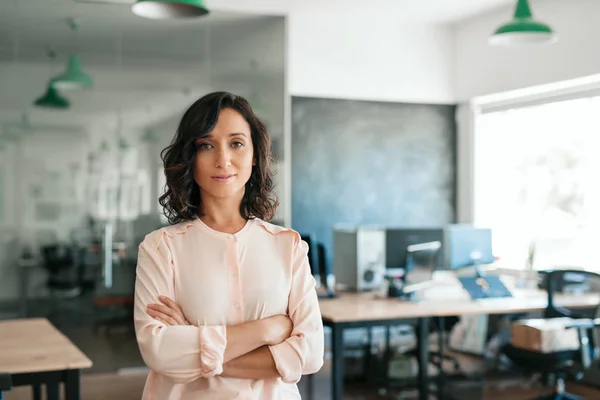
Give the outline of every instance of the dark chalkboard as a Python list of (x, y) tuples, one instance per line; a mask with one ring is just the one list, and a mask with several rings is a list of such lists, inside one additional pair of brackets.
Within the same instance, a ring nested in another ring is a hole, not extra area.
[(299, 233), (314, 233), (327, 249), (327, 260), (332, 266), (332, 228), (337, 223), (376, 224), (391, 227), (427, 227), (444, 225), (455, 221), (455, 145), (456, 139), (455, 106), (342, 100), (293, 97), (292, 103), (292, 225)]

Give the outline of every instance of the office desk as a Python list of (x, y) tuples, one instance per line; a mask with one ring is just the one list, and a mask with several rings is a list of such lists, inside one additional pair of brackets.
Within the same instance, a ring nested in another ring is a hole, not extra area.
[[(488, 299), (472, 301), (464, 291), (457, 291), (450, 297), (442, 291), (430, 290), (425, 300), (414, 302), (402, 301), (397, 299), (377, 298), (372, 294), (348, 293), (339, 293), (339, 297), (332, 299), (321, 299), (319, 303), (324, 324), (332, 329), (332, 351), (331, 400), (339, 400), (343, 399), (343, 331), (348, 328), (400, 325), (406, 319), (417, 319), (421, 334), (417, 338), (419, 369), (418, 374), (419, 400), (429, 399), (429, 379), (427, 370), (429, 354), (427, 343), (429, 321), (430, 317), (442, 317), (458, 315), (497, 314), (505, 314), (541, 311), (545, 309), (547, 304), (547, 292), (538, 290), (524, 290), (512, 289), (513, 298)], [(556, 296), (556, 305), (569, 308), (589, 308), (597, 306), (600, 302), (600, 296), (595, 294), (574, 296), (560, 295)]]
[(66, 337), (45, 319), (20, 319), (0, 322), (0, 371), (11, 374), (14, 386), (32, 385), (34, 400), (41, 400), (40, 384), (46, 384), (46, 400), (58, 400), (60, 391), (59, 383), (64, 382), (66, 400), (80, 400), (80, 370), (92, 367), (92, 362)]

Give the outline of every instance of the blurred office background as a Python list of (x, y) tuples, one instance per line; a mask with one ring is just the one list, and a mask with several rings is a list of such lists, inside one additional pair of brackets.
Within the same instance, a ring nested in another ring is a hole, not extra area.
[[(550, 24), (560, 39), (555, 44), (529, 47), (493, 46), (487, 42), (491, 33), (513, 15), (515, 0), (404, 0), (349, 1), (335, 0), (206, 0), (210, 13), (200, 18), (159, 20), (142, 18), (129, 11), (135, 0), (0, 0), (0, 319), (47, 317), (95, 362), (90, 374), (123, 373), (142, 366), (131, 328), (131, 307), (137, 247), (144, 235), (166, 223), (157, 201), (164, 184), (159, 153), (171, 140), (184, 109), (208, 91), (226, 90), (245, 96), (268, 124), (277, 161), (276, 192), (282, 203), (274, 222), (315, 237), (321, 248), (322, 265), (331, 269), (334, 263), (334, 228), (337, 224), (376, 225), (392, 228), (436, 228), (459, 222), (493, 229), (494, 255), (503, 268), (540, 270), (560, 266), (599, 268), (594, 251), (594, 231), (600, 220), (597, 146), (600, 60), (596, 50), (600, 4), (593, 0), (531, 0), (536, 16)], [(61, 85), (51, 81), (62, 73)]]

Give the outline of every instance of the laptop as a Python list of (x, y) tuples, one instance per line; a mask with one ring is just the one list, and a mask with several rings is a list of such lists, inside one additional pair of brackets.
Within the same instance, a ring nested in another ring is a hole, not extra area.
[(514, 296), (512, 294), (497, 275), (487, 275), (482, 277), (458, 277), (458, 278), (462, 285), (469, 294), (473, 300), (495, 298), (509, 298)]

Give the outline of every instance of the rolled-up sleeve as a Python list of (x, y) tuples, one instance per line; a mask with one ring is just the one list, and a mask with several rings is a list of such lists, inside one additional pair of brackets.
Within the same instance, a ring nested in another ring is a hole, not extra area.
[(172, 257), (164, 232), (157, 231), (148, 235), (139, 247), (136, 275), (134, 316), (136, 335), (141, 354), (147, 366), (154, 371), (170, 378), (177, 383), (188, 383), (200, 378), (222, 374), (224, 353), (226, 346), (226, 326), (168, 326), (147, 315), (147, 305), (159, 303), (158, 296), (163, 295), (177, 301), (174, 291), (174, 279)]
[(293, 255), (292, 285), (290, 290), (288, 310), (289, 316), (293, 323), (293, 329), (290, 337), (280, 344), (269, 346), (272, 355), (278, 372), (284, 382), (289, 383), (297, 383), (303, 375), (316, 373), (323, 366), (324, 352), (324, 338), (323, 327), (316, 289), (316, 281), (312, 275), (307, 255), (308, 251), (307, 243), (298, 239), (294, 246)]

